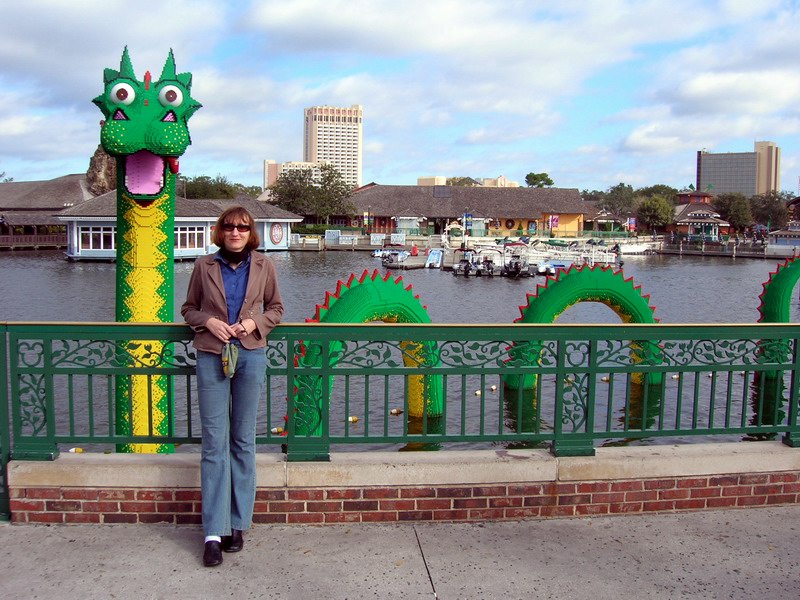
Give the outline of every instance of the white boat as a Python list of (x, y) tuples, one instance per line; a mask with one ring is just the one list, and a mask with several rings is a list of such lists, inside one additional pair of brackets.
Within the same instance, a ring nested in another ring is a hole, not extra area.
[(569, 268), (574, 264), (575, 264), (573, 260), (565, 259), (551, 259), (538, 263), (536, 267), (537, 274), (541, 276), (548, 276), (555, 275), (558, 270), (565, 270)]
[(435, 248), (430, 250), (425, 263), (425, 268), (441, 268), (443, 258), (444, 250), (437, 248)]
[(535, 266), (531, 265), (527, 256), (521, 253), (513, 253), (508, 257), (504, 256), (500, 272), (501, 277), (514, 278), (520, 278), (535, 276)]
[(402, 250), (392, 250), (387, 252), (381, 256), (381, 261), (383, 266), (389, 266), (396, 265), (406, 260), (410, 254), (408, 251)]
[(370, 253), (373, 258), (379, 258), (383, 259), (385, 255), (386, 256), (394, 252), (398, 252), (403, 250), (404, 246), (402, 245), (386, 245), (382, 247), (374, 250)]
[(460, 275), (467, 276), (474, 276), (479, 277), (484, 276), (493, 277), (499, 268), (495, 263), (493, 258), (486, 249), (471, 251), (465, 251), (459, 262), (453, 265), (453, 273), (456, 277)]
[(651, 243), (621, 243), (617, 245), (620, 254), (624, 255), (653, 254), (655, 251), (655, 244)]

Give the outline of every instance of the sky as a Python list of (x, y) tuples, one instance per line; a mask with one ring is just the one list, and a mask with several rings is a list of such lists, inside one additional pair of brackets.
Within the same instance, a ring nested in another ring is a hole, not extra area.
[(419, 176), (507, 177), (524, 185), (525, 174), (547, 172), (558, 187), (603, 190), (622, 182), (637, 187), (664, 183), (680, 189), (696, 181), (696, 151), (752, 152), (755, 141), (772, 140), (782, 149), (781, 189), (797, 193), (800, 180), (800, 0), (402, 0), (261, 0), (225, 2), (221, 0), (11, 0), (4, 2), (0, 22), (0, 172), (17, 181), (42, 180), (85, 171), (99, 142), (101, 112), (90, 101), (103, 91), (103, 69), (117, 68), (126, 45), (139, 80), (148, 69), (156, 80), (171, 48), (179, 71), (193, 74), (192, 96), (204, 106), (188, 121), (193, 142), (179, 162), (184, 176), (221, 175), (244, 185), (263, 185), (263, 160), (302, 161), (304, 107), (363, 105), (363, 183), (415, 185)]

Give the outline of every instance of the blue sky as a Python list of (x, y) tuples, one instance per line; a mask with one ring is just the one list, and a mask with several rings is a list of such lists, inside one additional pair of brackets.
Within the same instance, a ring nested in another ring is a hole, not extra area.
[(800, 174), (800, 51), (797, 44), (800, 10), (797, 0), (618, 0), (504, 1), (488, 0), (326, 1), (86, 0), (5, 2), (0, 29), (0, 171), (20, 182), (84, 172), (99, 141), (100, 112), (90, 101), (102, 91), (103, 68), (117, 66), (126, 44), (139, 79), (147, 69), (158, 75), (171, 47), (179, 70), (194, 74), (192, 96), (204, 105), (189, 122), (193, 142), (180, 162), (184, 175), (223, 175), (245, 185), (261, 185), (264, 159), (302, 161), (303, 108), (314, 105), (364, 106), (364, 183), (413, 185), (420, 176), (506, 177), (523, 183), (527, 172), (548, 172), (558, 187), (604, 190), (622, 181), (635, 187), (663, 183), (681, 188), (695, 181), (696, 151), (750, 152), (756, 140), (774, 140), (782, 149), (781, 189), (797, 193)]

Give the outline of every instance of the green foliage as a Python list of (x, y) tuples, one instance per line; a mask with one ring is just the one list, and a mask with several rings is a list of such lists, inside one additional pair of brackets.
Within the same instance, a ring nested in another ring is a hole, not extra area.
[(349, 200), (353, 189), (334, 166), (327, 164), (321, 167), (321, 178), (320, 183), (316, 190), (316, 194), (311, 197), (315, 200), (314, 209), (314, 214), (328, 222), (332, 215), (353, 215), (356, 211), (355, 207)]
[(678, 193), (677, 189), (664, 184), (655, 184), (655, 185), (643, 187), (636, 190), (636, 195), (645, 198), (650, 198), (658, 196), (668, 200), (669, 201), (674, 204), (674, 199)]
[(6, 173), (2, 172), (1, 174), (0, 172), (0, 182), (5, 183), (9, 182), (13, 182), (13, 177), (6, 177)]
[(553, 181), (548, 174), (544, 172), (540, 173), (535, 173), (531, 172), (526, 175), (525, 180), (527, 186), (530, 187), (542, 188), (545, 187), (550, 187), (554, 185)]
[(743, 194), (739, 193), (724, 193), (717, 196), (713, 199), (713, 205), (722, 219), (728, 222), (734, 230), (740, 231), (749, 226), (753, 223), (753, 218), (749, 202)]
[(274, 184), (269, 187), (272, 202), (281, 208), (302, 215), (313, 215), (324, 220), (327, 224), (332, 215), (354, 215), (356, 210), (349, 198), (352, 193), (353, 189), (333, 166), (327, 164), (320, 167), (321, 175), (319, 182), (314, 181), (312, 171), (308, 169), (298, 170), (282, 173)]
[(248, 186), (238, 183), (232, 183), (224, 176), (218, 175), (214, 178), (203, 175), (190, 178), (179, 176), (176, 186), (176, 194), (183, 197), (197, 199), (233, 199), (243, 194), (255, 199), (263, 192), (259, 186)]
[(750, 198), (750, 207), (755, 223), (766, 225), (772, 229), (783, 227), (788, 222), (789, 212), (786, 205), (793, 198), (793, 194), (789, 192), (769, 192), (764, 194), (756, 195)]
[(645, 227), (650, 230), (670, 224), (674, 221), (674, 206), (673, 202), (661, 196), (656, 195), (642, 200), (637, 209), (637, 223)]
[(583, 189), (581, 192), (581, 196), (584, 202), (598, 202), (604, 198), (606, 193), (604, 191)]
[(214, 178), (203, 175), (189, 178), (184, 177), (180, 177), (176, 185), (176, 194), (181, 195), (187, 198), (202, 199), (232, 199), (236, 197), (236, 187), (224, 176), (218, 175)]
[(254, 199), (256, 199), (262, 194), (262, 190), (261, 186), (246, 186), (242, 184), (237, 183), (233, 185), (239, 194), (243, 194), (249, 196)]
[(311, 169), (301, 169), (281, 173), (275, 182), (269, 188), (272, 202), (278, 206), (291, 212), (304, 215), (311, 214), (311, 207), (313, 203), (311, 197), (314, 193), (314, 183)]
[(632, 186), (622, 183), (617, 184), (617, 185), (610, 187), (597, 204), (598, 208), (604, 210), (612, 217), (619, 222), (623, 221), (633, 214), (635, 203), (635, 195)]

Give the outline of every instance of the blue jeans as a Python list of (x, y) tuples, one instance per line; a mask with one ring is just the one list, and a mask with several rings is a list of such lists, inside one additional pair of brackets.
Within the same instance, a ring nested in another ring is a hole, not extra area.
[(246, 530), (251, 526), (255, 497), (255, 442), (257, 409), (264, 388), (266, 375), (266, 349), (247, 350), (241, 347), (234, 377), (229, 380), (222, 372), (221, 355), (197, 350), (197, 375), (198, 397), (202, 434), (201, 477), (203, 535), (230, 535), (232, 529)]

